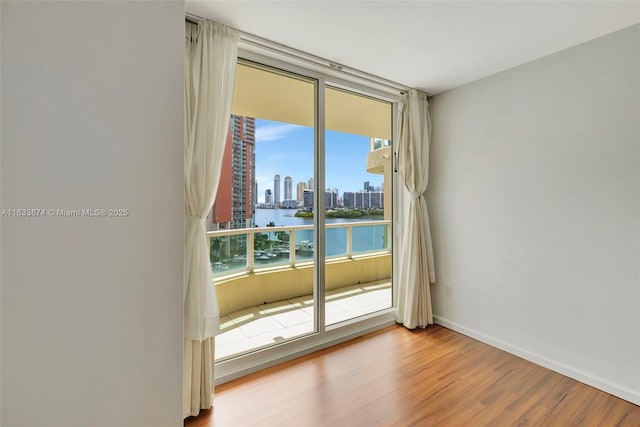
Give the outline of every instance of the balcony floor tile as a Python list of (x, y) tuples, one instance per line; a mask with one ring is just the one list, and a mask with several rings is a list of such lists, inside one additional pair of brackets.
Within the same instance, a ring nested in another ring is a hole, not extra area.
[(283, 325), (278, 322), (270, 316), (262, 317), (252, 321), (239, 326), (239, 329), (244, 333), (250, 338), (258, 336), (263, 334), (267, 332), (277, 331), (283, 328)]
[(242, 332), (242, 330), (238, 328), (235, 328), (225, 331), (216, 337), (216, 345), (228, 344), (237, 341), (244, 340), (248, 339), (247, 335)]
[(300, 324), (305, 323), (313, 322), (313, 310), (311, 313), (297, 308), (290, 311), (277, 313), (277, 314), (270, 315), (283, 326), (288, 327)]
[(226, 330), (235, 328), (235, 324), (234, 323), (229, 316), (224, 316), (220, 318), (220, 328), (223, 333)]
[[(216, 359), (224, 358), (305, 334), (312, 333), (314, 329), (313, 321), (314, 313), (313, 296), (310, 295), (248, 308), (228, 315), (221, 318), (221, 334), (216, 337)], [(349, 286), (327, 292), (325, 312), (327, 326), (390, 307), (392, 303), (391, 283), (387, 280)]]
[(261, 317), (257, 308), (258, 307), (254, 306), (234, 313), (229, 314), (228, 317), (232, 320), (236, 327), (239, 327), (245, 324), (250, 323), (255, 321)]

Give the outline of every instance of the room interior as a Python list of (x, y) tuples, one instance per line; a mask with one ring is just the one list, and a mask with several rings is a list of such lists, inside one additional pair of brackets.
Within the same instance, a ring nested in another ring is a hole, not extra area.
[(1, 35), (1, 209), (128, 209), (126, 218), (27, 217), (3, 215), (1, 225), (1, 322), (2, 340), (0, 425), (182, 426), (184, 188), (183, 183), (185, 11), (325, 59), (355, 72), (362, 72), (429, 93), (433, 128), (427, 197), (437, 276), (431, 290), (435, 323), (640, 406), (640, 2), (366, 2), (107, 2), (5, 2), (0, 3)]

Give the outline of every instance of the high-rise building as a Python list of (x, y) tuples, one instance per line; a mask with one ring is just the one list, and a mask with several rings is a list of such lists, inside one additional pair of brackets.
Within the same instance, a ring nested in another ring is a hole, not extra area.
[(333, 191), (329, 189), (328, 188), (326, 192), (325, 190), (325, 209), (333, 209), (338, 207), (338, 193)]
[(344, 192), (343, 195), (343, 207), (346, 209), (356, 209), (354, 192)]
[(343, 192), (343, 207), (346, 209), (384, 209), (384, 191), (367, 191), (361, 190), (357, 192)]
[(304, 182), (298, 182), (297, 185), (297, 197), (296, 199), (299, 205), (303, 203), (304, 199), (303, 197), (304, 191), (307, 187), (307, 184)]
[(370, 183), (369, 181), (365, 182), (364, 183), (364, 191), (369, 191), (369, 187)]
[(307, 189), (303, 190), (303, 205), (305, 209), (312, 210), (314, 206), (314, 191), (310, 189)]
[(314, 178), (310, 178), (308, 181), (308, 186), (306, 187), (310, 190), (314, 190)]
[(274, 187), (273, 191), (274, 197), (274, 201), (273, 203), (277, 205), (280, 204), (281, 200), (280, 195), (280, 175), (276, 174), (274, 177)]
[(384, 209), (384, 192), (380, 191), (381, 190), (377, 190), (369, 193), (370, 200), (369, 204), (371, 209)]
[(293, 199), (292, 194), (292, 179), (290, 176), (286, 176), (284, 182), (284, 200), (291, 200)]
[(267, 189), (266, 191), (265, 189), (265, 204), (273, 204), (273, 197), (271, 189)]
[(210, 213), (209, 230), (246, 228), (253, 227), (253, 221), (255, 194), (255, 118), (231, 115), (230, 126), (225, 145), (219, 185), (215, 202)]
[(255, 207), (258, 203), (258, 181), (256, 181), (253, 185), (253, 206)]

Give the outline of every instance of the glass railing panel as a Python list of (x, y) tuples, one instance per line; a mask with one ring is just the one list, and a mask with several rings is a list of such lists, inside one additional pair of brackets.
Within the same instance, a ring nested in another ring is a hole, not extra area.
[(347, 256), (347, 226), (343, 227), (327, 228), (325, 234), (325, 256), (328, 258), (332, 257)]
[(233, 234), (235, 235), (215, 236), (210, 238), (210, 259), (213, 275), (222, 275), (247, 269), (247, 234)]
[(391, 145), (391, 141), (389, 140), (377, 138), (371, 138), (370, 141), (370, 151), (372, 152), (378, 150), (382, 148), (388, 147)]
[(352, 230), (352, 253), (355, 254), (384, 251), (390, 249), (389, 228), (389, 224), (380, 224), (378, 225), (354, 226)]
[(267, 232), (256, 232), (254, 235), (254, 268), (270, 267), (290, 264), (290, 252), (289, 247), (290, 235), (290, 231), (271, 231)]
[(305, 229), (301, 230), (296, 230), (295, 237), (295, 261), (296, 263), (308, 261), (313, 261), (314, 251), (314, 237), (312, 229)]

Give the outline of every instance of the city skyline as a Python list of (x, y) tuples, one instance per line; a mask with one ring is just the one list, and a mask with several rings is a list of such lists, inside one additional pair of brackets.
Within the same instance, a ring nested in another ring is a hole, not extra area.
[[(272, 190), (273, 194), (285, 194), (281, 185), (276, 193), (275, 175), (291, 178), (293, 184), (313, 182), (313, 128), (265, 120), (255, 119), (256, 134), (255, 155), (255, 179), (260, 188)], [(327, 131), (325, 137), (325, 167), (326, 171), (325, 188), (338, 188), (342, 191), (355, 192), (363, 188), (363, 183), (369, 181), (373, 187), (381, 187), (383, 179), (378, 175), (366, 172), (366, 161), (369, 150), (369, 137), (332, 131)], [(258, 193), (258, 203), (265, 203), (264, 194)]]
[[(304, 181), (300, 181), (296, 183), (296, 193), (294, 198), (293, 187), (293, 181), (291, 177), (287, 176), (283, 184), (280, 183), (280, 175), (276, 174), (273, 180), (274, 184), (272, 187), (265, 190), (265, 201), (261, 203), (272, 203), (277, 204), (287, 200), (302, 200), (302, 191), (313, 191), (315, 190), (308, 185), (308, 182), (313, 182), (313, 178), (306, 182)], [(379, 185), (375, 186), (370, 184), (370, 181), (364, 181), (361, 189), (349, 189), (342, 191), (342, 194), (349, 192), (349, 193), (368, 192), (383, 192), (383, 182)], [(270, 202), (266, 200), (266, 193), (275, 195), (278, 191), (276, 190), (279, 184), (281, 184), (280, 189), (284, 189), (284, 196), (278, 201), (274, 196), (272, 201)], [(337, 187), (326, 187), (325, 191), (330, 192), (341, 193)], [(258, 183), (256, 180), (255, 184), (256, 192), (257, 194)]]
[[(307, 179), (308, 174), (313, 173), (313, 129), (306, 127), (232, 115), (225, 143), (218, 191), (212, 208), (208, 216), (208, 230), (232, 229), (253, 227), (255, 209), (261, 207), (271, 208), (278, 207), (289, 209), (301, 208), (312, 210), (314, 203), (314, 190), (325, 192), (325, 205), (327, 209), (343, 208), (352, 209), (382, 209), (385, 201), (384, 196), (385, 177), (390, 178), (375, 161), (376, 155), (372, 164), (368, 165), (371, 160), (370, 151), (380, 149), (377, 139), (363, 136), (327, 131), (325, 141), (326, 189), (318, 189), (312, 176)], [(294, 176), (296, 183), (296, 192), (294, 197)], [(374, 173), (365, 172), (368, 166)]]

